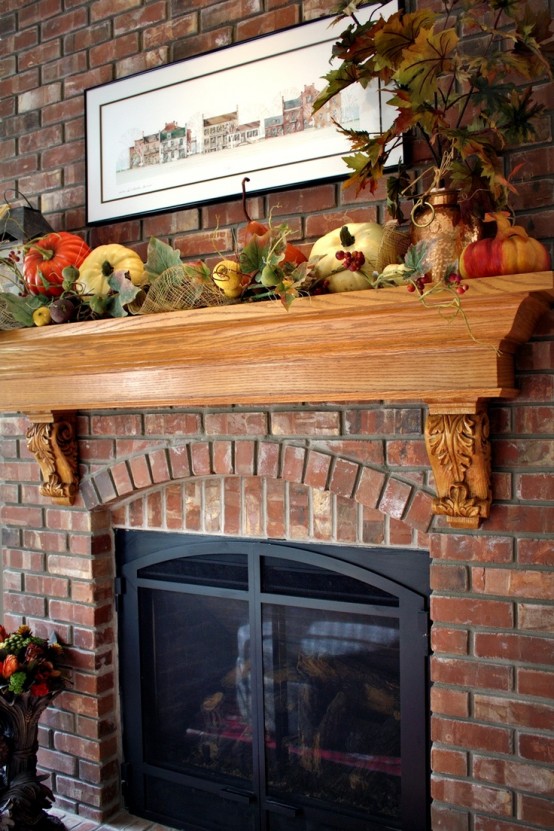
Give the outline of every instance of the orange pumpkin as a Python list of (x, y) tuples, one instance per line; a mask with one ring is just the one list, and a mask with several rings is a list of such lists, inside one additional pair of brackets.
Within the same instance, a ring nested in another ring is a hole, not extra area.
[(542, 271), (550, 269), (550, 256), (544, 245), (537, 240), (529, 236), (524, 228), (510, 223), (506, 211), (486, 215), (486, 220), (497, 222), (497, 235), (491, 239), (482, 239), (468, 244), (461, 253), (459, 263), (459, 272), (464, 279)]
[[(301, 250), (292, 244), (287, 242), (285, 246), (284, 255), (281, 264), (287, 262), (293, 263), (296, 267), (303, 262), (307, 262), (307, 258)], [(257, 236), (262, 237), (269, 232), (269, 227), (254, 220), (250, 220), (245, 228), (243, 233), (244, 237), (244, 246), (251, 240), (253, 236)]]
[(85, 241), (79, 236), (69, 232), (62, 231), (51, 233), (29, 244), (27, 252), (24, 257), (23, 276), (29, 291), (33, 294), (41, 294), (53, 297), (61, 295), (63, 291), (63, 269), (69, 266), (79, 267), (91, 250)]

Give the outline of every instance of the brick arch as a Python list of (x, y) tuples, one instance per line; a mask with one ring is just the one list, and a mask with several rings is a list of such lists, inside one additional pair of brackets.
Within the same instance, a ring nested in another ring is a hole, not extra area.
[(334, 498), (343, 506), (349, 502), (368, 512), (378, 512), (394, 521), (401, 522), (415, 532), (426, 533), (431, 525), (431, 494), (416, 482), (392, 473), (385, 468), (356, 461), (346, 456), (308, 447), (293, 441), (272, 441), (245, 439), (215, 439), (190, 440), (180, 445), (151, 448), (125, 459), (116, 460), (90, 473), (82, 479), (81, 490), (85, 506), (91, 510), (105, 506), (119, 516), (120, 523), (125, 524), (121, 514), (138, 500), (150, 500), (151, 504), (165, 491), (178, 487), (199, 486), (199, 482), (208, 482), (213, 493), (213, 483), (219, 481), (233, 499), (231, 480), (238, 480), (249, 484), (251, 494), (254, 499), (255, 488), (252, 483), (257, 480), (268, 481), (266, 499), (278, 499), (277, 483), (293, 491), (298, 495), (302, 488)]

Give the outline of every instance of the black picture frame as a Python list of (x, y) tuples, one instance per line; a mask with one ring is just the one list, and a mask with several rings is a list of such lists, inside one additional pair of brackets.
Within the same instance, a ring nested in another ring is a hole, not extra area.
[[(252, 193), (346, 177), (348, 170), (342, 158), (351, 151), (348, 141), (337, 129), (335, 122), (376, 133), (384, 129), (380, 90), (353, 85), (330, 102), (314, 116), (311, 109), (316, 93), (326, 85), (322, 76), (329, 71), (332, 46), (340, 33), (327, 17), (85, 90), (87, 223), (95, 224), (240, 196), (244, 177), (249, 177), (248, 191)], [(399, 7), (395, 0), (380, 11), (386, 17)], [(397, 165), (402, 152), (398, 150), (391, 163)], [(371, 14), (371, 6), (362, 13)]]

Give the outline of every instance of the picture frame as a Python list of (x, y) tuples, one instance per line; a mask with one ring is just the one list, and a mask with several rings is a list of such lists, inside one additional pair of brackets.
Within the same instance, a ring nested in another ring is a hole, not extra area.
[[(240, 196), (245, 176), (250, 194), (345, 177), (349, 171), (343, 159), (351, 150), (348, 139), (339, 132), (335, 123), (379, 133), (385, 126), (380, 90), (354, 84), (313, 115), (312, 102), (325, 83), (323, 77), (331, 68), (332, 45), (341, 33), (330, 25), (331, 17), (313, 21), (85, 90), (87, 224), (97, 224), (128, 217), (168, 211)], [(380, 10), (384, 17), (394, 12), (399, 4), (394, 0)], [(360, 12), (369, 17), (374, 6)], [(401, 149), (394, 157), (394, 165), (400, 160)]]

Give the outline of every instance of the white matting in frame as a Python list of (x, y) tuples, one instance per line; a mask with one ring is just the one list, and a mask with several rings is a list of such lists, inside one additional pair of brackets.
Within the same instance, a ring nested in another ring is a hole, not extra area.
[[(344, 126), (378, 133), (385, 127), (378, 88), (363, 89), (354, 84), (313, 115), (311, 104), (316, 94), (325, 87), (324, 75), (336, 64), (330, 64), (332, 46), (345, 26), (330, 26), (330, 18), (325, 18), (86, 90), (85, 95), (86, 110), (87, 222), (92, 223), (172, 209), (241, 195), (243, 177), (249, 177), (248, 192), (252, 193), (341, 177), (349, 173), (343, 157), (352, 151), (347, 138), (339, 133), (332, 119)], [(380, 10), (385, 18), (398, 8), (396, 0)], [(371, 11), (371, 6), (363, 11), (364, 20)], [(397, 165), (401, 151), (391, 162)]]

